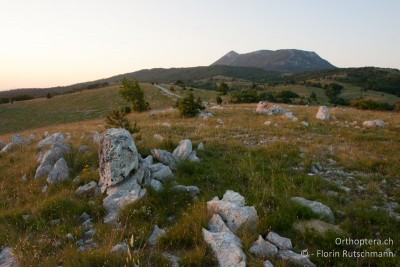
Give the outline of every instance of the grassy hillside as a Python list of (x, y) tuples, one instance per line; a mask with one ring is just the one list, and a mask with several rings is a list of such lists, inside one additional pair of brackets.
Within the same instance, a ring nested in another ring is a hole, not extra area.
[[(255, 104), (227, 105), (221, 110), (214, 110), (215, 116), (206, 119), (198, 118), (182, 119), (175, 110), (167, 109), (174, 100), (160, 94), (152, 85), (143, 85), (153, 110), (142, 114), (131, 113), (128, 118), (137, 122), (142, 131), (135, 142), (142, 157), (149, 155), (152, 148), (163, 148), (171, 151), (181, 139), (190, 138), (195, 146), (204, 141), (205, 151), (198, 151), (201, 163), (182, 162), (177, 168), (176, 177), (179, 184), (199, 186), (201, 192), (199, 200), (194, 202), (183, 195), (177, 195), (167, 188), (162, 194), (151, 191), (143, 200), (127, 207), (120, 216), (121, 228), (115, 229), (102, 223), (105, 213), (102, 203), (104, 195), (79, 197), (74, 194), (75, 188), (92, 180), (98, 181), (97, 146), (83, 137), (94, 130), (102, 131), (103, 119), (98, 119), (117, 99), (116, 88), (107, 88), (44, 100), (26, 101), (0, 110), (10, 121), (13, 113), (20, 118), (31, 116), (32, 121), (13, 120), (0, 135), (0, 140), (9, 141), (12, 133), (19, 132), (25, 136), (32, 132), (39, 136), (46, 132), (72, 132), (71, 150), (66, 159), (71, 171), (71, 180), (57, 185), (51, 185), (44, 194), (41, 189), (46, 183), (45, 179), (34, 180), (37, 150), (36, 142), (24, 148), (16, 148), (0, 157), (0, 247), (6, 245), (12, 246), (22, 266), (123, 266), (137, 264), (141, 266), (169, 266), (161, 254), (166, 251), (181, 256), (181, 266), (216, 266), (216, 261), (201, 235), (201, 227), (207, 227), (208, 217), (205, 203), (215, 196), (221, 197), (226, 190), (234, 190), (245, 196), (247, 205), (254, 205), (260, 218), (255, 230), (243, 229), (239, 231), (248, 259), (248, 266), (263, 266), (263, 261), (249, 253), (249, 248), (260, 234), (264, 236), (271, 230), (291, 239), (296, 253), (306, 248), (314, 255), (319, 248), (328, 251), (354, 250), (381, 251), (389, 249), (399, 256), (400, 233), (396, 230), (399, 224), (385, 209), (389, 203), (400, 203), (400, 168), (398, 162), (400, 117), (395, 113), (336, 108), (330, 110), (334, 118), (328, 121), (315, 120), (318, 107), (283, 107), (292, 110), (298, 121), (294, 122), (279, 116), (255, 115)], [(291, 202), (290, 197), (300, 196), (326, 204), (334, 211), (336, 224), (342, 229), (342, 233), (329, 232), (323, 236), (312, 230), (302, 233), (294, 228), (294, 222), (316, 218), (312, 212)], [(310, 260), (318, 266), (399, 266), (400, 258), (367, 258), (319, 257), (313, 255)], [(77, 239), (84, 234), (78, 218), (85, 211), (92, 217), (97, 232), (94, 239), (100, 247), (91, 251), (78, 252), (78, 246), (65, 235), (70, 232)], [(394, 244), (382, 246), (336, 246), (334, 240), (338, 238), (392, 239)], [(145, 243), (156, 223), (168, 232), (154, 248)], [(110, 248), (123, 241), (131, 243), (132, 255), (117, 255), (110, 253)], [(362, 128), (362, 121), (380, 118), (389, 124), (381, 128)], [(77, 152), (80, 145), (89, 145), (90, 151), (84, 154)], [(310, 174), (312, 166), (320, 163), (322, 169), (316, 174)], [(273, 260), (274, 266), (290, 266), (285, 263)], [(155, 140), (154, 133), (163, 136), (165, 141)], [(25, 173), (29, 179), (25, 182), (20, 179)], [(70, 181), (79, 175), (80, 182)], [(392, 211), (400, 213), (399, 206)]]

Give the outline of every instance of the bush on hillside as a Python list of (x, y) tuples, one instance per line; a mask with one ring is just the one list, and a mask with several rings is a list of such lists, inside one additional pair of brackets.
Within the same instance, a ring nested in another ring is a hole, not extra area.
[(193, 93), (189, 93), (186, 97), (182, 98), (178, 103), (178, 107), (180, 115), (183, 117), (193, 117), (197, 115), (200, 111), (205, 109), (200, 98), (198, 97), (195, 101)]
[(358, 109), (367, 110), (380, 110), (387, 111), (394, 110), (396, 106), (392, 105), (391, 105), (385, 102), (385, 103), (378, 102), (370, 99), (359, 99), (355, 100), (351, 100), (349, 105)]

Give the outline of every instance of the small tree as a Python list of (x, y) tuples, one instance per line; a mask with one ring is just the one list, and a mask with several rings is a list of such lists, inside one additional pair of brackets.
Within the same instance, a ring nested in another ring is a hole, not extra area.
[(127, 117), (127, 115), (122, 108), (117, 110), (117, 108), (113, 110), (112, 110), (110, 114), (106, 116), (105, 121), (106, 119), (106, 128), (121, 128), (125, 129), (131, 133), (137, 133), (141, 130), (137, 127), (137, 124), (135, 120), (133, 126), (131, 125), (129, 120)]
[(47, 100), (48, 99), (52, 98), (52, 96), (49, 91), (46, 96)]
[(144, 93), (137, 80), (129, 80), (125, 78), (124, 78), (121, 85), (119, 93), (123, 99), (124, 99), (132, 104), (132, 109), (135, 111), (141, 112), (145, 111), (150, 110), (150, 104), (146, 101), (144, 97)]
[(200, 111), (200, 110), (204, 110), (205, 108), (202, 104), (202, 100), (198, 97), (195, 101), (193, 93), (189, 93), (186, 97), (182, 98), (178, 103), (178, 108), (181, 116), (184, 117), (193, 117), (197, 115)]
[(223, 95), (226, 95), (229, 89), (228, 85), (225, 83), (223, 82), (218, 86), (217, 91), (219, 92)]
[(313, 91), (310, 96), (311, 97), (309, 97), (311, 101), (316, 102), (317, 102), (317, 97), (315, 92)]
[(216, 97), (216, 102), (218, 105), (222, 104), (222, 100), (223, 101), (221, 97), (219, 96)]

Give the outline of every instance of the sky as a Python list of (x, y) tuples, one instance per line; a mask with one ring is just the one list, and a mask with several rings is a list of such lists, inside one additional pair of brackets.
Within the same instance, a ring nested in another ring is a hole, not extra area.
[(8, 0), (0, 0), (0, 90), (12, 89), (60, 86), (99, 79), (147, 68), (162, 68), (204, 66), (209, 65), (230, 51), (245, 53), (263, 49), (273, 50), (294, 48), (315, 52), (337, 67), (359, 67), (370, 66), (400, 68), (400, 1), (395, 0), (174, 0)]

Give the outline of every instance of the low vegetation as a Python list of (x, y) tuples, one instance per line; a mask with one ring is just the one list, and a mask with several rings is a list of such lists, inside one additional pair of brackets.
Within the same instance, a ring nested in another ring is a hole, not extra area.
[[(106, 212), (102, 206), (103, 195), (76, 196), (74, 192), (79, 186), (99, 179), (98, 169), (97, 146), (87, 138), (92, 132), (105, 130), (104, 118), (112, 101), (125, 105), (119, 100), (118, 87), (98, 89), (95, 94), (91, 91), (43, 99), (31, 100), (2, 107), (0, 140), (9, 142), (13, 133), (19, 133), (26, 137), (31, 133), (41, 138), (45, 132), (71, 132), (71, 152), (65, 157), (71, 172), (71, 180), (51, 186), (44, 192), (45, 179), (34, 180), (37, 150), (35, 142), (23, 148), (18, 147), (0, 156), (0, 245), (12, 246), (22, 266), (131, 266), (135, 263), (141, 266), (169, 266), (162, 253), (168, 251), (180, 256), (182, 266), (216, 266), (216, 260), (201, 236), (201, 228), (206, 227), (209, 219), (205, 204), (215, 196), (221, 197), (228, 188), (245, 196), (247, 205), (254, 205), (260, 218), (255, 232), (244, 228), (238, 233), (247, 251), (260, 234), (264, 236), (271, 230), (291, 239), (297, 253), (306, 248), (314, 254), (319, 248), (327, 251), (340, 249), (377, 251), (390, 250), (400, 256), (400, 234), (396, 230), (399, 222), (392, 218), (384, 208), (388, 202), (400, 203), (398, 151), (400, 151), (400, 138), (398, 134), (400, 122), (398, 114), (390, 112), (357, 110), (352, 108), (331, 108), (331, 115), (335, 118), (328, 121), (315, 120), (318, 107), (289, 106), (282, 104), (284, 108), (291, 109), (299, 121), (294, 122), (279, 116), (256, 115), (254, 104), (225, 104), (223, 109), (213, 110), (214, 116), (207, 119), (181, 115), (179, 111), (170, 109), (175, 100), (163, 95), (150, 84), (142, 85), (145, 98), (155, 110), (139, 113), (119, 114), (131, 121), (136, 120), (140, 126), (142, 139), (134, 140), (143, 158), (154, 148), (172, 149), (183, 139), (190, 138), (196, 147), (200, 142), (204, 143), (205, 151), (197, 151), (201, 163), (180, 162), (175, 173), (178, 184), (199, 186), (201, 193), (198, 201), (193, 201), (188, 195), (174, 193), (168, 185), (163, 193), (157, 193), (148, 188), (148, 195), (140, 201), (125, 208), (120, 216), (121, 226), (118, 230), (102, 222)], [(335, 224), (342, 228), (342, 233), (329, 232), (324, 236), (311, 230), (301, 233), (293, 225), (296, 221), (316, 218), (310, 210), (294, 204), (290, 200), (295, 195), (322, 202), (332, 208), (336, 217)], [(311, 254), (311, 261), (320, 266), (398, 266), (400, 262), (398, 256), (391, 258), (366, 258), (320, 257)], [(83, 233), (79, 217), (84, 211), (90, 215), (97, 231), (95, 241), (100, 245), (97, 249), (79, 252), (77, 244), (65, 237), (70, 232), (78, 239)], [(385, 246), (337, 246), (334, 240), (339, 238), (393, 239), (393, 244)], [(168, 231), (156, 247), (150, 247), (145, 243), (155, 224)], [(110, 253), (110, 248), (121, 242), (129, 243), (132, 253), (123, 256)], [(361, 122), (380, 118), (389, 124), (383, 127), (363, 128)], [(262, 260), (248, 253), (248, 266), (262, 266)], [(311, 167), (319, 162), (325, 170), (311, 175)], [(202, 103), (193, 96), (199, 92), (195, 89), (187, 98), (190, 103)], [(313, 87), (318, 101), (322, 101), (324, 93)], [(80, 153), (78, 148), (83, 145), (90, 147), (88, 152)], [(349, 191), (334, 181), (340, 178)], [(289, 266), (285, 263), (272, 261), (277, 266)], [(154, 138), (154, 133), (163, 136), (163, 141)], [(343, 176), (323, 176), (343, 172)], [(26, 173), (27, 181), (20, 179)], [(338, 192), (334, 197), (329, 191)], [(299, 122), (308, 122), (308, 127)], [(55, 116), (66, 116), (62, 120)], [(271, 121), (268, 127), (264, 121)], [(81, 179), (73, 181), (78, 175)]]

